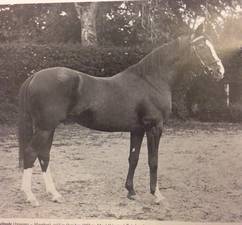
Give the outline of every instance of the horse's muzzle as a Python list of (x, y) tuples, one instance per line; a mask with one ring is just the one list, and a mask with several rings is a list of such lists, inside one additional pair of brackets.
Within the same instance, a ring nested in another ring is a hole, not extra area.
[(224, 76), (225, 70), (223, 65), (221, 61), (217, 61), (215, 68), (211, 69), (210, 68), (210, 72), (213, 74), (213, 78), (214, 77), (216, 81), (218, 81), (224, 78)]

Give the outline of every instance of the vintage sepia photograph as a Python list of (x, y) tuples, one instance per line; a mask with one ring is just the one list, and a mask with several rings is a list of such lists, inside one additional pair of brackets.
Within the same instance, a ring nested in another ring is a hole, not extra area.
[[(165, 224), (174, 222), (207, 223), (242, 223), (242, 0), (191, 0), (83, 1), (57, 2), (8, 2), (0, 4), (0, 218), (43, 219), (58, 219), (103, 220), (118, 221), (138, 221), (142, 224)], [(5, 223), (0, 225), (38, 225), (33, 223)], [(139, 224), (125, 222), (125, 225)], [(76, 222), (68, 225), (82, 224)]]

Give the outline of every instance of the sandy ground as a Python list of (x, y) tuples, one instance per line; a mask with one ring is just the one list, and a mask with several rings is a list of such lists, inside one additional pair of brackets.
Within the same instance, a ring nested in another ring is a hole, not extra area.
[(161, 142), (159, 154), (159, 184), (161, 192), (167, 199), (170, 205), (170, 211), (165, 210), (163, 205), (154, 205), (152, 196), (149, 192), (149, 174), (147, 160), (146, 140), (144, 141), (141, 152), (140, 159), (135, 176), (135, 187), (139, 198), (134, 201), (126, 199), (127, 193), (124, 186), (128, 168), (129, 138), (129, 133), (106, 133), (88, 130), (77, 125), (62, 125), (57, 129), (51, 153), (51, 163), (52, 173), (58, 189), (65, 199), (63, 204), (51, 202), (50, 197), (45, 192), (44, 185), (39, 166), (35, 167), (33, 179), (33, 190), (40, 202), (41, 206), (33, 208), (25, 202), (23, 194), (19, 191), (22, 173), (17, 168), (18, 163), (17, 156), (18, 150), (14, 127), (0, 127), (0, 217), (49, 218), (71, 218), (92, 219), (96, 218), (115, 219), (139, 219), (193, 221), (242, 222), (242, 124), (220, 124), (190, 122), (182, 124), (171, 125), (166, 128)]

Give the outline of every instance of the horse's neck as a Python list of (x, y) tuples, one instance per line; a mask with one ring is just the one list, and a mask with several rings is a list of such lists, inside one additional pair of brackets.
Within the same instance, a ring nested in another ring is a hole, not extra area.
[(188, 51), (187, 46), (187, 38), (182, 37), (156, 49), (144, 58), (139, 62), (133, 66), (128, 69), (136, 74), (151, 82), (158, 85), (159, 83), (164, 82), (169, 84), (169, 86), (173, 86), (175, 81), (181, 72), (188, 59), (187, 59), (186, 55)]

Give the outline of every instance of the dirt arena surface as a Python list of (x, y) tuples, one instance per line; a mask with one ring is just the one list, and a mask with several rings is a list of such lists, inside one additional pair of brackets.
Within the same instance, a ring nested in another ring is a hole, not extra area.
[(19, 191), (22, 173), (18, 170), (18, 152), (16, 136), (14, 127), (0, 127), (0, 217), (45, 218), (113, 219), (171, 220), (182, 221), (217, 222), (242, 222), (242, 124), (185, 122), (181, 123), (171, 124), (166, 127), (161, 142), (159, 154), (159, 182), (160, 190), (170, 204), (170, 211), (165, 210), (163, 205), (154, 205), (152, 196), (149, 192), (149, 173), (147, 159), (146, 139), (144, 139), (139, 162), (135, 176), (135, 188), (138, 195), (137, 201), (126, 199), (127, 192), (124, 185), (128, 169), (129, 133), (107, 133), (94, 131), (75, 125), (60, 125), (56, 131), (51, 154), (51, 164), (52, 172), (57, 188), (66, 200), (62, 204), (51, 202), (50, 197), (45, 192), (44, 183), (40, 171), (40, 167), (36, 164), (33, 176), (33, 190), (41, 205), (35, 208), (26, 203), (23, 194)]

